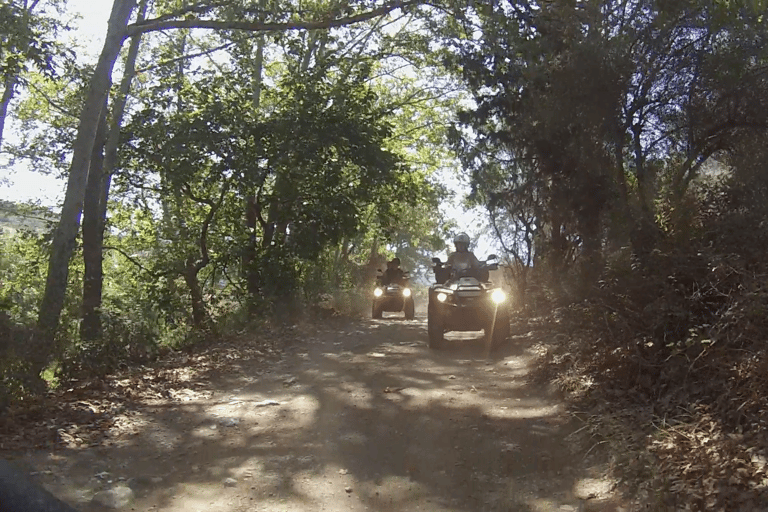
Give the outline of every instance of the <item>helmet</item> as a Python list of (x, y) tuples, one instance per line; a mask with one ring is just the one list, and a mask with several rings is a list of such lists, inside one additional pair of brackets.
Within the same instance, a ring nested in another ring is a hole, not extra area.
[(393, 258), (392, 262), (395, 266), (399, 266), (401, 263), (401, 262), (400, 258), (396, 257), (394, 258)]
[(454, 239), (454, 244), (460, 243), (467, 244), (467, 246), (470, 242), (470, 238), (467, 234), (462, 232), (463, 233), (458, 234)]

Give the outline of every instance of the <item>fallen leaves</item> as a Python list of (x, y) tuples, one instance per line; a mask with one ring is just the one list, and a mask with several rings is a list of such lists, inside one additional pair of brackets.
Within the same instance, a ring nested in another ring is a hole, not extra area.
[[(282, 356), (282, 347), (291, 336), (300, 336), (298, 332), (265, 338), (245, 336), (201, 349), (195, 354), (172, 352), (152, 365), (129, 369), (100, 380), (73, 381), (64, 388), (49, 393), (44, 397), (14, 405), (0, 419), (0, 450), (20, 450), (38, 448), (80, 448), (112, 443), (120, 439), (138, 435), (144, 427), (139, 409), (143, 407), (208, 400), (212, 397), (212, 381), (220, 376), (242, 371), (242, 364), (259, 365), (268, 368)], [(252, 404), (256, 407), (281, 405), (273, 399)]]
[[(599, 425), (592, 429), (591, 445), (596, 435), (610, 446), (617, 474), (623, 479), (625, 491), (642, 503), (662, 503), (671, 510), (753, 510), (768, 502), (768, 392), (768, 347), (763, 343), (733, 347), (726, 343), (710, 344), (697, 352), (669, 351), (663, 345), (639, 338), (639, 331), (627, 330), (624, 334), (637, 342), (616, 339), (617, 327), (612, 336), (600, 330), (604, 307), (577, 306), (570, 312), (561, 313), (559, 324), (541, 330), (542, 348), (537, 352), (544, 368), (538, 376), (541, 382), (555, 381), (581, 411), (588, 411)], [(594, 311), (599, 312), (597, 323), (590, 320)], [(567, 336), (558, 335), (559, 330), (567, 332)]]

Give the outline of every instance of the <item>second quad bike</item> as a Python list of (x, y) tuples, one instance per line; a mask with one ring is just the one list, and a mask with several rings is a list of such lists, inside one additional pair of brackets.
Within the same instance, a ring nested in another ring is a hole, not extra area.
[(384, 275), (379, 270), (379, 275), (377, 276), (372, 305), (372, 317), (375, 319), (381, 319), (383, 311), (390, 312), (398, 312), (403, 311), (405, 319), (412, 320), (415, 316), (415, 305), (409, 281), (409, 274), (405, 271), (402, 278), (394, 282), (385, 282)]
[(489, 271), (498, 269), (495, 255), (490, 255), (479, 269), (456, 269), (442, 263), (439, 258), (433, 258), (436, 283), (429, 288), (428, 319), (429, 348), (437, 349), (441, 347), (444, 341), (444, 333), (451, 331), (484, 331), (488, 350), (498, 347), (510, 335), (510, 314), (506, 293), (499, 287), (490, 282), (488, 277)]

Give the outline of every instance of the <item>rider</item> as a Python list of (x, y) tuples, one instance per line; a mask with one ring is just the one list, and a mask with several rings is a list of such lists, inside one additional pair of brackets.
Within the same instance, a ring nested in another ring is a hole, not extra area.
[(473, 253), (469, 250), (470, 238), (467, 234), (462, 232), (456, 236), (453, 241), (456, 249), (456, 251), (448, 255), (447, 264), (457, 271), (468, 270), (479, 270), (482, 266), (480, 262)]
[(387, 269), (384, 274), (384, 285), (392, 283), (401, 284), (404, 277), (404, 273), (400, 266), (401, 261), (398, 257), (394, 257), (391, 261), (387, 263)]

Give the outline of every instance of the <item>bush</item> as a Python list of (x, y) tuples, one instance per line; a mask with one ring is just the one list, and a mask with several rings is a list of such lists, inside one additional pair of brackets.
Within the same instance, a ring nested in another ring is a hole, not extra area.
[(32, 373), (29, 354), (29, 340), (33, 333), (32, 329), (13, 323), (7, 313), (0, 312), (0, 411), (4, 410), (11, 403), (22, 398), (31, 391), (35, 384), (36, 376)]
[[(606, 428), (625, 431), (617, 436), (636, 439), (633, 448), (653, 457), (658, 470), (653, 485), (666, 490), (659, 495), (660, 504), (670, 508), (717, 509), (748, 507), (768, 499), (761, 462), (768, 454), (768, 346), (764, 341), (768, 328), (768, 259), (763, 255), (768, 244), (768, 206), (766, 190), (755, 184), (744, 186), (728, 183), (705, 190), (697, 206), (695, 218), (669, 216), (664, 238), (641, 264), (625, 251), (610, 256), (599, 286), (586, 300), (572, 303), (551, 313), (549, 326), (561, 334), (557, 345), (549, 354), (549, 371), (574, 396), (580, 409), (599, 409), (604, 417), (623, 417), (627, 423), (618, 427), (614, 421), (605, 423)], [(622, 462), (616, 466), (626, 476), (635, 469)]]

